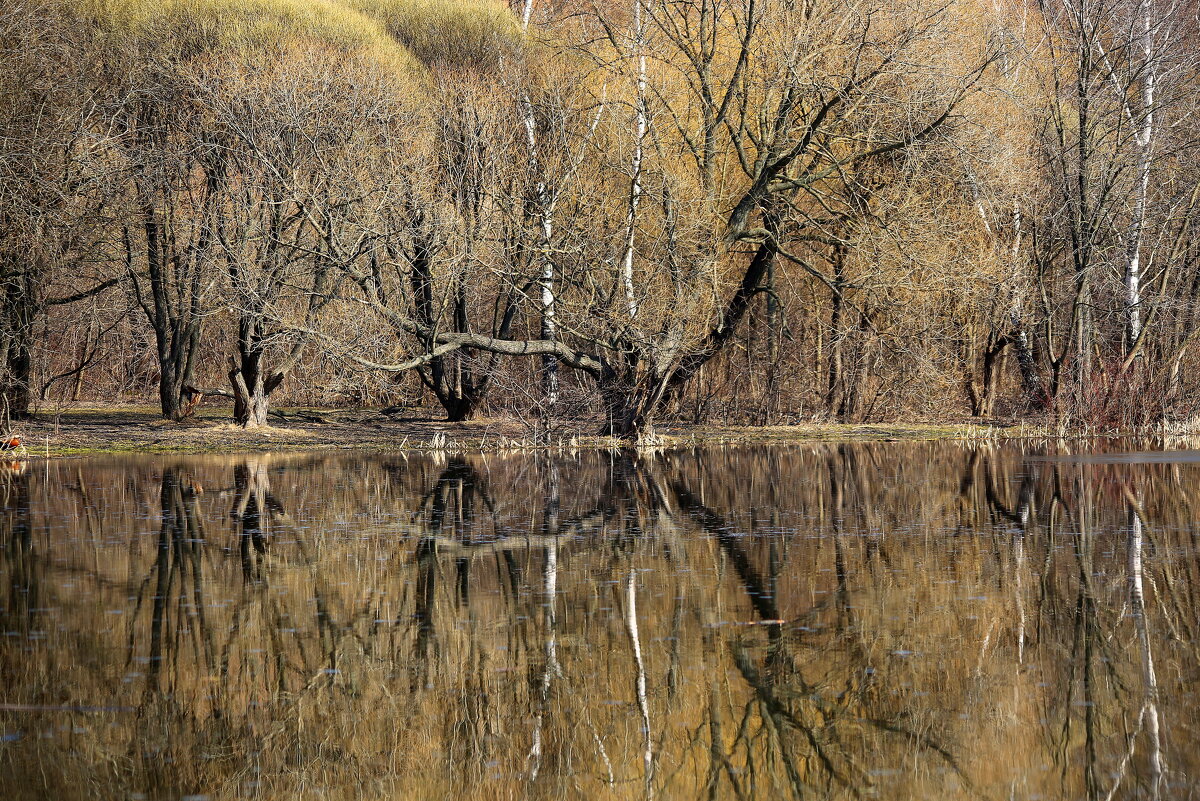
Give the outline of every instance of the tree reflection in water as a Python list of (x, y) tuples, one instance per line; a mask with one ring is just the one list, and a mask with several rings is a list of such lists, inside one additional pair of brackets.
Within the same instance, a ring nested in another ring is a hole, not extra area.
[(7, 469), (0, 477), (0, 623), (0, 776), (6, 797), (295, 798), (421, 797), (620, 798), (937, 797), (1168, 798), (1193, 785), (1198, 567), (1192, 524), (1200, 465), (1085, 459), (999, 447), (897, 443), (632, 454), (397, 456), (273, 455), (86, 460)]

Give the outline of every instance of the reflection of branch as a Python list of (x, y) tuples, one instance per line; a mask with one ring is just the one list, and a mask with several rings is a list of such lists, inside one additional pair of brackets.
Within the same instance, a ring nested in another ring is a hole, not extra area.
[[(833, 779), (843, 786), (852, 790), (856, 796), (862, 794), (836, 767), (814, 729), (802, 723), (761, 679), (745, 648), (740, 644), (733, 644), (733, 654), (735, 663), (744, 678), (766, 710), (768, 719), (778, 728), (782, 729), (781, 723), (788, 723), (805, 737), (821, 764)], [(797, 797), (803, 797), (801, 782), (790, 754), (786, 750), (784, 737), (779, 738), (781, 754)]]
[(752, 604), (763, 620), (777, 620), (781, 617), (774, 597), (763, 578), (753, 567), (738, 538), (723, 518), (708, 508), (681, 483), (676, 482), (671, 485), (680, 508), (698, 521), (705, 531), (716, 538), (731, 560), (750, 598)]
[(607, 776), (607, 783), (611, 789), (615, 782), (614, 772), (612, 764), (602, 740), (599, 735), (594, 724), (589, 716), (586, 720), (598, 752), (603, 761), (606, 768)]
[[(707, 785), (711, 797), (714, 797), (722, 772), (728, 779), (739, 801), (743, 801), (746, 797), (725, 747), (719, 697), (719, 683), (716, 670), (711, 670), (709, 674), (713, 677), (710, 685), (708, 707), (708, 725), (710, 737), (710, 753), (711, 765)], [(740, 733), (731, 746), (731, 752), (743, 738)], [(744, 725), (741, 730), (744, 734)]]
[(1130, 761), (1135, 751), (1137, 738), (1142, 731), (1147, 711), (1147, 705), (1143, 705), (1138, 717), (1136, 726), (1127, 739), (1127, 747), (1117, 768), (1113, 773), (1113, 785), (1105, 796), (1105, 801), (1112, 801), (1124, 778)]
[(530, 548), (549, 548), (560, 540), (559, 535), (515, 535), (487, 542), (471, 543), (463, 543), (453, 538), (442, 536), (428, 536), (421, 539), (417, 546), (415, 553), (420, 554), (435, 552), (440, 556), (465, 557), (484, 556), (505, 552)]
[(927, 736), (894, 722), (879, 719), (865, 718), (862, 721), (872, 725), (881, 730), (902, 735), (914, 741), (922, 747), (934, 751), (953, 769), (969, 790), (973, 788), (972, 784), (950, 751)]

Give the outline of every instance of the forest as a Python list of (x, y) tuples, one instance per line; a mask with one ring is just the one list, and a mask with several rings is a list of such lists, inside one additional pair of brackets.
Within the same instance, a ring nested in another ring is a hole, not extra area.
[(912, 419), (1051, 420), (1080, 431), (1189, 426), (1197, 413), (1200, 315), (1200, 156), (1194, 98), (1200, 75), (1196, 4), (1175, 0), (147, 0), (7, 0), (0, 9), (0, 379), (4, 417), (15, 420), (71, 403), (155, 402), (167, 420), (186, 420), (200, 404), (228, 406), (240, 426), (268, 426), (272, 405), (436, 407), (451, 422), (486, 416), (575, 421), (593, 432), (634, 439), (662, 420), (751, 424)]

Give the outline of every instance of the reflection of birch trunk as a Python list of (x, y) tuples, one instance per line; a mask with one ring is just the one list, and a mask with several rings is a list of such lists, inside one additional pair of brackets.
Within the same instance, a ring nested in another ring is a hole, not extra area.
[(1015, 593), (1018, 622), (1016, 637), (1017, 649), (1017, 659), (1018, 665), (1023, 665), (1023, 653), (1025, 640), (1026, 612), (1023, 599), (1022, 575), (1025, 564), (1025, 532), (1020, 532), (1014, 537), (1015, 573)]
[[(544, 598), (546, 637), (544, 649), (544, 666), (539, 687), (531, 748), (528, 759), (530, 781), (535, 781), (540, 770), (543, 751), (543, 730), (544, 720), (549, 701), (554, 676), (561, 673), (557, 660), (556, 617), (558, 543), (556, 537), (550, 541), (545, 553), (544, 584)], [(543, 523), (547, 536), (557, 534), (559, 499), (559, 476), (557, 466), (550, 462), (549, 489)]]
[(557, 541), (553, 541), (547, 549), (544, 575), (546, 620), (546, 639), (544, 649), (544, 658), (545, 662), (538, 690), (537, 707), (529, 759), (529, 773), (530, 781), (535, 781), (540, 770), (543, 751), (543, 724), (550, 697), (553, 677), (559, 672), (557, 656), (556, 637), (556, 617), (555, 610), (557, 579)]
[(653, 797), (653, 754), (649, 712), (646, 688), (646, 675), (638, 627), (636, 601), (636, 575), (632, 568), (626, 577), (626, 626), (630, 639), (636, 669), (635, 684), (635, 691), (642, 722), (644, 749), (643, 753), (645, 794), (648, 799)]
[(1143, 526), (1137, 503), (1130, 502), (1130, 529), (1128, 562), (1130, 593), (1130, 604), (1140, 648), (1144, 688), (1144, 700), (1141, 714), (1149, 740), (1149, 763), (1152, 797), (1158, 798), (1164, 771), (1157, 704), (1157, 682), (1146, 617), (1143, 587)]
[(1143, 678), (1143, 700), (1135, 729), (1128, 737), (1127, 747), (1119, 765), (1113, 772), (1115, 778), (1112, 786), (1105, 796), (1105, 801), (1112, 801), (1121, 785), (1135, 751), (1137, 738), (1144, 728), (1148, 736), (1150, 752), (1148, 756), (1151, 790), (1150, 797), (1156, 799), (1160, 797), (1165, 764), (1162, 754), (1160, 724), (1157, 706), (1157, 682), (1146, 617), (1143, 584), (1143, 552), (1144, 534), (1140, 500), (1126, 486), (1125, 493), (1129, 511), (1128, 561), (1129, 604), (1139, 645)]
[(1028, 533), (1032, 509), (1034, 490), (1033, 476), (1026, 475), (1021, 486), (1017, 513), (1020, 529), (1015, 538), (1014, 546), (1015, 568), (1015, 596), (1018, 618), (1017, 639), (1017, 657), (1018, 665), (1023, 665), (1023, 654), (1025, 641), (1026, 619), (1026, 612), (1023, 595), (1023, 575), (1025, 567), (1025, 541)]

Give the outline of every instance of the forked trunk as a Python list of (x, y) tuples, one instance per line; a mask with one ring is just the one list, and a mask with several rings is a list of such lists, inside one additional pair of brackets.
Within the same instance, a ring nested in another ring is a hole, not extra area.
[(1011, 340), (1006, 336), (1000, 336), (992, 341), (984, 350), (978, 380), (974, 374), (969, 373), (965, 378), (965, 386), (973, 417), (983, 417), (992, 415), (996, 393), (997, 380), (1000, 374), (1005, 351)]
[(269, 395), (282, 382), (283, 376), (280, 372), (266, 376), (260, 366), (261, 354), (244, 354), (239, 362), (231, 357), (232, 370), (228, 373), (234, 396), (234, 418), (236, 423), (246, 428), (262, 427), (268, 425)]
[[(177, 261), (168, 258), (166, 242), (170, 239), (160, 211), (147, 206), (143, 225), (146, 239), (146, 256), (149, 275), (150, 299), (145, 301), (138, 289), (139, 301), (153, 329), (160, 377), (159, 386), (161, 410), (164, 417), (174, 421), (182, 420), (191, 414), (200, 398), (191, 387), (195, 358), (199, 350), (202, 322), (199, 301), (201, 287), (197, 270), (189, 280), (176, 285), (171, 276), (180, 269)], [(184, 299), (176, 298), (174, 293), (183, 293)]]
[(234, 418), (237, 423), (245, 428), (253, 428), (262, 427), (268, 425), (269, 399), (260, 384), (248, 392), (240, 392), (235, 389), (235, 405)]
[(602, 381), (599, 388), (605, 407), (605, 419), (599, 435), (632, 442), (636, 441), (649, 429), (661, 401), (663, 380), (644, 378), (632, 383), (619, 377), (606, 381)]

